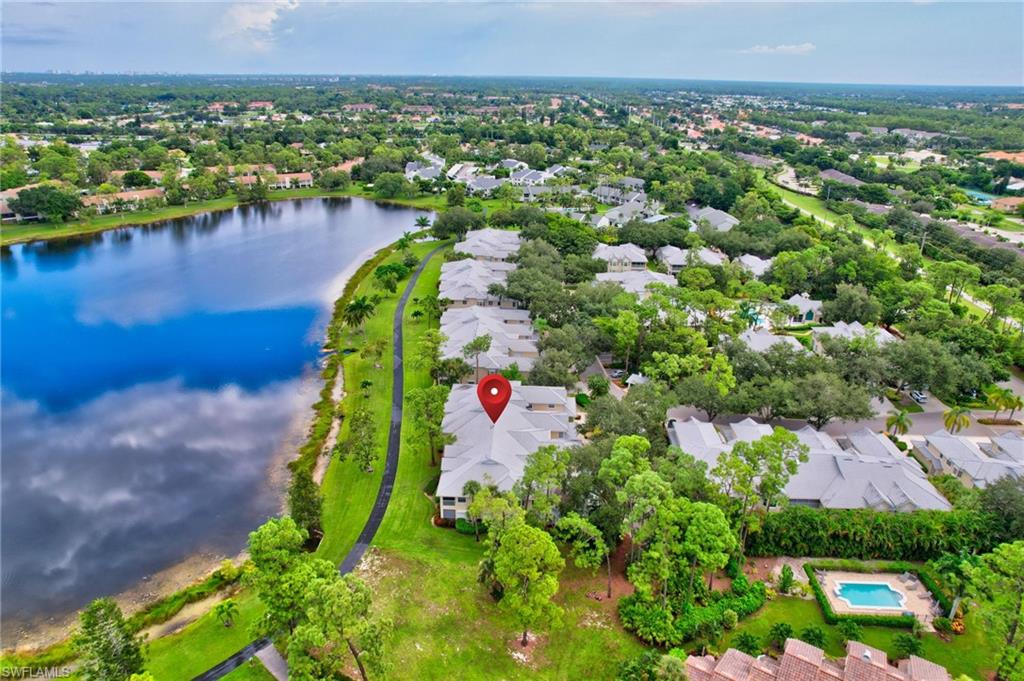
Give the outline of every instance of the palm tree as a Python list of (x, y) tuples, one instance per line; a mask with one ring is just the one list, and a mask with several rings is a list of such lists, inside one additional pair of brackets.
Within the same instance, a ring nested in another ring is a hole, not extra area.
[(970, 417), (971, 413), (968, 408), (961, 406), (954, 406), (943, 413), (943, 421), (945, 429), (952, 434), (956, 433), (970, 425)]
[(1010, 409), (1010, 402), (1013, 401), (1014, 396), (1011, 390), (994, 385), (985, 391), (988, 403), (994, 410), (993, 419), (998, 419), (998, 414), (1005, 409)]
[(912, 421), (909, 416), (907, 410), (903, 409), (889, 415), (886, 420), (886, 427), (891, 435), (902, 435), (906, 434), (912, 425)]
[(429, 218), (426, 216), (417, 216), (415, 223), (416, 227), (423, 229), (429, 227), (431, 224)]
[(216, 605), (213, 610), (214, 616), (221, 621), (226, 628), (230, 628), (234, 624), (234, 619), (237, 613), (237, 604), (233, 599), (228, 598)]
[[(472, 501), (472, 497), (482, 489), (482, 485), (477, 480), (470, 480), (463, 484), (462, 494), (468, 501)], [(475, 538), (478, 543), (479, 541), (479, 518), (467, 512), (474, 527)]]
[(1014, 415), (1017, 410), (1024, 409), (1024, 399), (1018, 395), (1012, 395), (1011, 399), (1008, 399), (1005, 406), (1010, 410), (1009, 420), (1013, 420)]
[(359, 329), (365, 321), (374, 311), (375, 305), (367, 296), (360, 296), (355, 298), (347, 304), (343, 310), (342, 317), (345, 324), (355, 329)]

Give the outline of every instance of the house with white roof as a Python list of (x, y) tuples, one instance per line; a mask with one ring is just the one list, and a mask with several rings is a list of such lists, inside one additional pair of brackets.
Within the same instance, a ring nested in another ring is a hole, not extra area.
[(800, 324), (816, 322), (820, 322), (822, 313), (822, 301), (809, 298), (809, 294), (803, 293), (799, 293), (792, 296), (784, 302), (797, 308), (798, 312), (790, 321), (794, 324)]
[(487, 335), (492, 339), (488, 351), (467, 360), (477, 373), (471, 380), (476, 383), (484, 376), (509, 368), (514, 364), (524, 372), (529, 372), (539, 355), (537, 343), (538, 338), (532, 327), (529, 312), (525, 310), (474, 305), (468, 307), (450, 308), (444, 312), (440, 321), (440, 331), (447, 339), (441, 349), (441, 358), (465, 358), (463, 351), (466, 345), (479, 336)]
[(599, 259), (607, 262), (609, 272), (638, 271), (647, 269), (647, 257), (643, 248), (631, 243), (615, 245), (601, 244), (597, 245), (592, 255), (593, 259)]
[(441, 473), (435, 494), (439, 501), (441, 518), (451, 520), (465, 518), (469, 499), (464, 495), (464, 485), (473, 480), (483, 485), (494, 485), (501, 491), (509, 491), (522, 476), (528, 457), (540, 447), (550, 445), (565, 447), (580, 444), (580, 439), (575, 427), (576, 403), (563, 387), (527, 386), (512, 380), (512, 394), (508, 404), (498, 420), (493, 423), (482, 407), (476, 393), (476, 384), (453, 385), (446, 404), (442, 430), (454, 438), (454, 442), (445, 447), (440, 467)]
[(769, 270), (773, 259), (764, 259), (752, 254), (745, 254), (736, 258), (735, 262), (744, 269), (751, 273), (756, 278), (760, 278)]
[(723, 232), (728, 231), (740, 223), (739, 219), (724, 211), (710, 207), (699, 208), (693, 205), (687, 205), (686, 208), (687, 213), (693, 223), (697, 225), (706, 224), (716, 231)]
[[(916, 461), (902, 453), (883, 435), (864, 428), (850, 433), (840, 443), (824, 432), (806, 426), (794, 432), (800, 442), (808, 447), (808, 460), (801, 463), (783, 491), (790, 503), (822, 508), (868, 508), (885, 511), (950, 510), (950, 504), (931, 484)], [(711, 468), (717, 464), (719, 456), (740, 441), (751, 442), (770, 434), (772, 429), (749, 418), (721, 427), (692, 417), (684, 420), (669, 419), (667, 426), (670, 441)]]
[(465, 253), (480, 261), (506, 261), (519, 250), (521, 242), (520, 233), (513, 231), (491, 228), (468, 231), (463, 241), (456, 243), (453, 250), (458, 253)]
[(660, 283), (670, 286), (676, 286), (676, 279), (669, 275), (646, 270), (639, 271), (607, 272), (596, 274), (596, 280), (603, 282), (607, 281), (619, 284), (626, 291), (644, 297), (648, 295), (647, 287), (652, 284)]
[(482, 261), (471, 259), (463, 259), (444, 263), (441, 268), (439, 284), (439, 298), (450, 300), (449, 307), (454, 308), (474, 306), (515, 308), (515, 302), (489, 293), (492, 285), (503, 285), (507, 278), (508, 273), (516, 268), (515, 264), (499, 261)]
[(819, 352), (822, 350), (822, 339), (827, 337), (849, 340), (872, 337), (879, 346), (900, 340), (895, 336), (885, 329), (871, 325), (866, 326), (857, 321), (849, 323), (840, 321), (831, 326), (824, 326), (811, 329), (815, 350)]
[(518, 186), (534, 186), (541, 185), (553, 176), (544, 171), (526, 168), (511, 173), (509, 179), (512, 184)]
[(739, 335), (739, 339), (751, 350), (757, 352), (766, 352), (776, 345), (787, 345), (796, 350), (804, 351), (804, 347), (795, 337), (787, 335), (776, 335), (766, 329), (748, 329)]
[(509, 181), (504, 178), (497, 178), (487, 175), (476, 175), (466, 183), (467, 190), (470, 194), (488, 196), (496, 189)]
[(457, 163), (452, 165), (447, 172), (446, 175), (449, 180), (465, 184), (470, 182), (479, 172), (480, 168), (476, 165), (472, 163)]
[(1024, 440), (1019, 433), (1008, 433), (983, 441), (952, 434), (944, 430), (939, 430), (925, 437), (924, 441), (915, 443), (915, 451), (928, 463), (931, 474), (950, 474), (956, 476), (967, 486), (983, 488), (1006, 476), (1024, 479)]
[(688, 266), (717, 266), (722, 265), (727, 261), (727, 257), (721, 252), (711, 248), (703, 247), (696, 249), (683, 249), (670, 245), (659, 248), (656, 252), (657, 259), (667, 267), (671, 273), (677, 274)]

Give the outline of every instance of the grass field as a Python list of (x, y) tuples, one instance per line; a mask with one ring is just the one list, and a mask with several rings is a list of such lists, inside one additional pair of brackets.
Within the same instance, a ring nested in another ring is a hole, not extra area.
[[(922, 639), (923, 657), (946, 667), (954, 678), (965, 673), (975, 679), (986, 679), (988, 672), (994, 669), (996, 646), (988, 638), (981, 624), (968, 616), (966, 633), (947, 643), (934, 634), (925, 634)], [(789, 597), (781, 597), (770, 602), (759, 612), (743, 622), (721, 642), (720, 649), (724, 650), (740, 631), (747, 631), (763, 642), (773, 624), (783, 622), (790, 624), (797, 633), (806, 626), (820, 626), (826, 633), (826, 653), (835, 658), (845, 654), (841, 636), (836, 628), (825, 623), (820, 609), (816, 601)], [(904, 630), (882, 627), (863, 627), (863, 642), (886, 652), (894, 660), (895, 653), (892, 641), (894, 636)]]
[(226, 681), (274, 681), (274, 677), (266, 669), (258, 659), (252, 658), (242, 666), (223, 677)]

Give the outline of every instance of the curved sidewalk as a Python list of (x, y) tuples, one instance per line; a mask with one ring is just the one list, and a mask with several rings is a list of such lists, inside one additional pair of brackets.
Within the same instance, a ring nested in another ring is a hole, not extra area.
[[(343, 575), (352, 571), (359, 562), (371, 543), (386, 513), (396, 478), (400, 447), (404, 392), (403, 335), (403, 321), (405, 306), (420, 275), (430, 261), (446, 244), (441, 244), (432, 250), (424, 257), (411, 277), (396, 307), (393, 323), (393, 383), (391, 417), (384, 471), (375, 501), (368, 518), (355, 544), (342, 561), (338, 571)], [(214, 681), (226, 675), (272, 644), (271, 639), (263, 638), (249, 644), (222, 662), (192, 679), (192, 681)]]

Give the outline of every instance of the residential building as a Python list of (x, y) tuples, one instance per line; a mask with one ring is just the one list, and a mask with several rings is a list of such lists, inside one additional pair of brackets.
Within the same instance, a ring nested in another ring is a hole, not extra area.
[(768, 271), (771, 266), (773, 259), (764, 259), (752, 254), (745, 254), (736, 258), (735, 262), (743, 268), (758, 278), (762, 277)]
[(990, 204), (992, 208), (1004, 212), (1016, 212), (1024, 203), (1024, 197), (1016, 196), (1006, 196), (993, 199)]
[(646, 269), (641, 271), (631, 271), (598, 273), (595, 278), (600, 282), (611, 282), (619, 284), (624, 290), (642, 297), (649, 295), (647, 287), (652, 284), (663, 284), (674, 287), (677, 283), (675, 278), (669, 275), (655, 272)]
[(511, 173), (509, 180), (513, 185), (520, 186), (534, 186), (541, 185), (553, 176), (544, 171), (526, 168)]
[(483, 485), (494, 485), (501, 491), (510, 490), (521, 477), (529, 455), (542, 446), (553, 445), (561, 447), (576, 445), (581, 441), (575, 427), (576, 402), (562, 387), (528, 386), (512, 380), (512, 394), (508, 404), (498, 420), (493, 423), (484, 411), (476, 394), (476, 384), (462, 384), (453, 386), (449, 395), (442, 424), (443, 432), (454, 437), (454, 442), (445, 447), (436, 494), (439, 499), (441, 517), (450, 520), (466, 517), (468, 499), (463, 492), (466, 483), (473, 480)]
[(648, 261), (644, 249), (631, 243), (616, 245), (602, 244), (597, 245), (593, 253), (593, 258), (607, 261), (609, 272), (637, 271), (646, 270)]
[(162, 201), (166, 192), (161, 188), (147, 188), (107, 194), (99, 194), (82, 197), (82, 204), (86, 207), (95, 207), (98, 213), (118, 212), (138, 209), (143, 202), (150, 201)]
[(457, 243), (454, 248), (455, 252), (466, 253), (481, 261), (506, 261), (520, 249), (520, 233), (513, 231), (491, 228), (485, 228), (467, 232), (463, 241)]
[(645, 217), (648, 211), (647, 205), (639, 201), (630, 201), (609, 209), (603, 216), (597, 216), (598, 221), (596, 226), (600, 227), (609, 226), (622, 226), (632, 221)]
[(777, 162), (772, 159), (755, 154), (740, 152), (736, 152), (736, 157), (758, 168), (770, 168)]
[(847, 323), (840, 321), (831, 326), (814, 327), (811, 331), (816, 351), (821, 351), (822, 339), (826, 337), (837, 338), (852, 340), (860, 338), (873, 337), (877, 345), (883, 345), (900, 339), (884, 328), (870, 325), (866, 326), (858, 322)]
[(479, 173), (479, 167), (471, 163), (455, 163), (449, 169), (446, 174), (447, 178), (452, 181), (467, 184)]
[(754, 330), (750, 328), (739, 335), (739, 339), (743, 341), (749, 349), (758, 352), (766, 352), (777, 344), (788, 345), (794, 349), (803, 351), (804, 347), (795, 337), (786, 335), (776, 335), (765, 329)]
[(441, 350), (442, 358), (465, 358), (463, 351), (465, 345), (479, 336), (488, 335), (491, 339), (491, 347), (478, 357), (467, 359), (475, 373), (472, 381), (477, 382), (484, 376), (508, 368), (515, 363), (525, 374), (531, 369), (539, 354), (537, 343), (538, 338), (532, 327), (529, 312), (525, 310), (474, 305), (466, 307), (451, 308), (445, 311), (440, 320), (440, 331), (447, 339)]
[[(848, 434), (840, 442), (823, 432), (807, 426), (793, 433), (809, 450), (807, 461), (801, 463), (783, 491), (790, 503), (814, 507), (847, 509), (868, 508), (882, 511), (949, 510), (951, 505), (931, 484), (915, 460), (899, 451), (885, 435), (864, 428)], [(713, 468), (722, 453), (730, 450), (737, 441), (750, 442), (770, 434), (772, 429), (749, 418), (739, 422), (719, 427), (692, 417), (684, 420), (669, 419), (667, 426), (670, 442)]]
[(981, 440), (952, 434), (944, 430), (939, 430), (925, 437), (924, 441), (915, 443), (915, 451), (927, 462), (931, 474), (953, 474), (967, 486), (983, 488), (1006, 476), (1024, 479), (1024, 437), (1014, 431), (989, 439)]
[(828, 180), (855, 187), (864, 185), (864, 182), (852, 176), (835, 169), (828, 169), (819, 172), (821, 180)]
[(686, 210), (692, 222), (697, 225), (706, 224), (717, 231), (724, 232), (730, 230), (739, 223), (739, 219), (726, 212), (710, 207), (700, 208), (696, 206), (687, 204)]
[(465, 259), (443, 263), (439, 283), (439, 298), (450, 300), (449, 307), (457, 308), (472, 306), (495, 307), (515, 307), (514, 302), (489, 293), (491, 286), (504, 284), (510, 271), (516, 268), (514, 264), (501, 261), (484, 261), (472, 259)]
[(821, 321), (822, 301), (809, 298), (809, 294), (803, 293), (795, 294), (786, 300), (785, 303), (794, 306), (798, 312), (790, 321), (795, 324), (801, 324)]
[(429, 180), (435, 180), (440, 178), (443, 171), (444, 159), (435, 159), (440, 161), (440, 163), (435, 163), (429, 160), (425, 161), (413, 161), (406, 163), (404, 174), (407, 181), (413, 181), (418, 179)]
[(674, 246), (665, 246), (658, 249), (656, 253), (657, 259), (667, 267), (672, 274), (677, 274), (684, 268), (688, 266), (699, 266), (704, 265), (713, 267), (725, 264), (727, 257), (719, 251), (706, 247), (694, 250), (681, 249)]
[(847, 644), (845, 658), (834, 660), (827, 658), (822, 650), (798, 639), (791, 638), (786, 641), (783, 654), (778, 659), (763, 655), (756, 658), (735, 649), (729, 649), (717, 659), (710, 655), (687, 657), (685, 664), (688, 681), (951, 681), (951, 674), (943, 667), (915, 655), (891, 665), (885, 652), (851, 639)]
[(514, 159), (503, 159), (497, 166), (501, 168), (507, 170), (511, 173), (518, 171), (530, 169), (527, 163)]
[(486, 196), (490, 196), (493, 191), (508, 181), (506, 178), (496, 178), (492, 176), (482, 175), (477, 175), (467, 182), (467, 189), (470, 194)]

